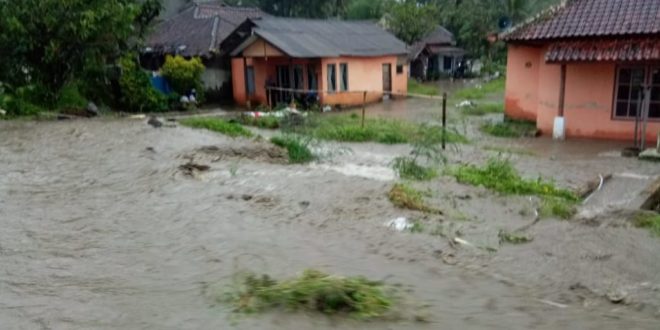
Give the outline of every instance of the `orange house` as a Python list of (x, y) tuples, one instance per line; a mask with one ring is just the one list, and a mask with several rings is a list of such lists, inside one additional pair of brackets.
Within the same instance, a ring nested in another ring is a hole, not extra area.
[(573, 0), (567, 1), (542, 13), (535, 18), (503, 34), (502, 38), (508, 43), (508, 55), (505, 103), (506, 114), (511, 118), (534, 120), (543, 134), (553, 134), (556, 138), (577, 137), (642, 141), (642, 136), (649, 142), (655, 141), (660, 128), (660, 0)]
[(369, 22), (298, 19), (269, 17), (258, 19), (249, 19), (237, 28), (226, 40), (221, 47), (232, 56), (232, 78), (234, 99), (238, 105), (290, 103), (293, 99), (302, 102), (318, 102), (323, 105), (350, 106), (379, 101), (386, 95), (407, 94), (408, 66), (406, 62), (407, 49), (404, 43), (374, 23)]

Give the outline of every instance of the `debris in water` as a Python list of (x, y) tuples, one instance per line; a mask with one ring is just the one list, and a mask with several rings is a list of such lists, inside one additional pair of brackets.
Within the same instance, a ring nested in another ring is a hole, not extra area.
[(151, 118), (147, 121), (147, 125), (148, 124), (155, 128), (159, 128), (163, 126), (163, 122), (158, 118), (154, 117), (149, 117)]
[(142, 114), (137, 114), (139, 115), (133, 115), (129, 116), (129, 119), (133, 119), (138, 120), (146, 119), (146, 115)]
[(403, 217), (398, 218), (390, 221), (385, 224), (388, 228), (393, 229), (397, 231), (403, 231), (411, 229), (414, 225), (410, 222), (409, 222), (407, 218)]
[(617, 291), (608, 292), (607, 297), (610, 301), (611, 302), (615, 304), (619, 304), (624, 303), (627, 296), (627, 292), (620, 290), (615, 290)]
[(548, 300), (539, 299), (538, 301), (545, 304), (555, 307), (560, 308), (566, 308), (570, 306), (564, 304), (558, 303)]
[(454, 243), (463, 245), (471, 247), (475, 247), (476, 246), (467, 241), (457, 237), (453, 239)]
[(198, 172), (204, 172), (210, 170), (210, 166), (198, 164), (191, 162), (188, 163), (180, 166), (179, 168), (184, 174), (189, 176), (193, 176)]

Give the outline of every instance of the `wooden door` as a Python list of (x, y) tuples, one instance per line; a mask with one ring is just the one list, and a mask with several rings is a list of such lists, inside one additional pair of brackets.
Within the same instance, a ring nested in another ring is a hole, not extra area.
[(383, 64), (383, 91), (389, 94), (392, 90), (392, 75), (391, 64), (387, 63), (388, 64)]

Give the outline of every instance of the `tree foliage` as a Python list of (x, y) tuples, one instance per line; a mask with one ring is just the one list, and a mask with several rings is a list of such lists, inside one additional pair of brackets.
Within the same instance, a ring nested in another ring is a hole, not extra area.
[(50, 100), (54, 98), (58, 92), (69, 80), (80, 75), (88, 69), (102, 67), (118, 58), (132, 46), (148, 24), (157, 14), (160, 8), (159, 0), (140, 1), (136, 0), (0, 0), (0, 54), (3, 58), (0, 62), (0, 80), (14, 86), (38, 85)]
[(437, 6), (430, 4), (421, 4), (414, 0), (407, 0), (403, 1), (395, 1), (390, 3), (386, 17), (386, 26), (400, 39), (411, 44), (421, 39), (436, 28), (438, 24), (437, 18), (438, 10)]

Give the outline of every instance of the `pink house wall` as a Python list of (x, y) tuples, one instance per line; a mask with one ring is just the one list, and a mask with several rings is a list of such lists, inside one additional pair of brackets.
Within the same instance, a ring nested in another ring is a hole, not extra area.
[[(610, 62), (601, 63), (566, 63), (565, 102), (564, 118), (565, 118), (566, 137), (594, 138), (624, 140), (632, 140), (634, 135), (634, 120), (612, 119), (616, 71), (617, 64)], [(505, 108), (507, 116), (518, 119), (536, 120), (537, 126), (543, 134), (552, 134), (554, 119), (558, 114), (561, 70), (560, 64), (547, 64), (543, 57), (547, 48), (510, 45), (507, 66), (507, 79), (505, 97)], [(660, 121), (650, 121), (647, 130), (647, 141), (655, 141), (660, 130)]]

